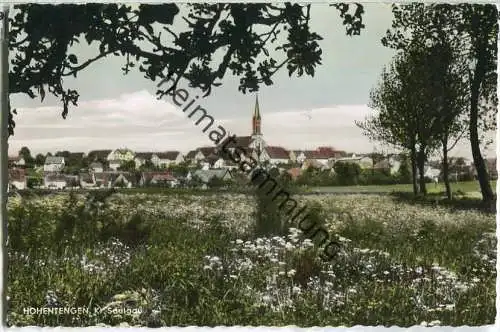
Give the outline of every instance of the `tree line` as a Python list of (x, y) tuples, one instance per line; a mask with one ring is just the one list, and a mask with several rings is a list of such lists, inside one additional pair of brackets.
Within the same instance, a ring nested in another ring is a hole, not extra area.
[(442, 159), (442, 167), (447, 196), (450, 200), (452, 196), (449, 175), (449, 153), (462, 138), (468, 137), (482, 195), (484, 202), (491, 202), (495, 200), (484, 159), (481, 153), (481, 146), (489, 143), (484, 139), (484, 134), (494, 129), (497, 104), (497, 52), (498, 14), (495, 5), (459, 4), (461, 5), (415, 3), (408, 5), (393, 5), (394, 18), (392, 27), (381, 41), (383, 45), (398, 50), (392, 62), (383, 69), (379, 82), (370, 93), (370, 105), (377, 113), (357, 124), (371, 140), (381, 141), (408, 152), (411, 161), (412, 179), (414, 194), (426, 194), (424, 174), (424, 165), (431, 153), (440, 152)]

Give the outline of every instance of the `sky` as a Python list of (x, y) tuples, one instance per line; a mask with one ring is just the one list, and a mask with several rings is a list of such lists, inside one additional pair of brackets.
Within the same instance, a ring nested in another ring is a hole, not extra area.
[[(375, 112), (368, 107), (370, 89), (376, 84), (384, 65), (389, 63), (396, 52), (382, 46), (380, 40), (392, 23), (390, 4), (373, 3), (365, 4), (364, 27), (360, 36), (347, 36), (336, 9), (324, 4), (313, 4), (311, 11), (311, 30), (320, 34), (325, 39), (318, 42), (323, 50), (322, 65), (317, 68), (315, 76), (289, 77), (286, 69), (278, 73), (272, 86), (262, 86), (258, 94), (260, 107), (263, 138), (268, 145), (276, 145), (291, 149), (313, 149), (319, 146), (327, 146), (353, 153), (369, 153), (375, 150), (390, 152), (388, 148), (370, 141), (354, 123)], [(16, 154), (22, 146), (28, 146), (33, 154), (68, 150), (76, 152), (86, 152), (96, 149), (130, 148), (136, 152), (178, 150), (185, 153), (197, 147), (213, 145), (206, 135), (174, 105), (169, 97), (159, 100), (155, 97), (156, 85), (137, 71), (124, 76), (121, 70), (125, 59), (121, 57), (110, 57), (95, 63), (79, 74), (78, 78), (65, 80), (66, 87), (74, 88), (81, 94), (78, 107), (72, 106), (66, 120), (60, 116), (62, 108), (57, 99), (48, 96), (43, 103), (21, 95), (11, 95), (11, 106), (17, 109), (15, 135), (9, 139), (9, 154)], [(222, 87), (215, 88), (209, 96), (199, 99), (199, 104), (230, 132), (243, 136), (251, 134), (251, 119), (255, 102), (255, 94), (244, 94), (237, 89), (238, 79), (229, 74), (224, 78)], [(462, 156), (470, 158), (470, 147), (465, 140), (451, 152), (451, 156)], [(76, 56), (84, 58), (96, 52), (85, 43), (75, 48)], [(495, 146), (491, 146), (484, 154), (488, 156), (495, 156)], [(198, 95), (197, 91), (190, 90), (190, 95)], [(182, 84), (178, 87), (188, 87)]]

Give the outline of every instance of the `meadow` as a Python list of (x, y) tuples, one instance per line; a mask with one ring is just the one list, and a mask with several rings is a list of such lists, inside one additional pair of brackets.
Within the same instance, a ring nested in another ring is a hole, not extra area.
[[(341, 186), (319, 187), (310, 188), (309, 191), (332, 193), (341, 193), (345, 192), (349, 193), (364, 192), (382, 193), (399, 192), (413, 192), (412, 184), (394, 184), (392, 185), (373, 185)], [(452, 191), (457, 194), (465, 194), (471, 197), (481, 198), (479, 185), (478, 181), (473, 181), (453, 182), (453, 180), (450, 184)], [(438, 184), (430, 183), (427, 184), (427, 189), (429, 194), (445, 194), (445, 186), (443, 182), (439, 182)], [(493, 191), (496, 191), (496, 181), (490, 181)]]
[[(477, 210), (458, 210), (440, 206), (421, 206), (398, 201), (388, 195), (295, 195), (296, 200), (314, 207), (331, 234), (335, 234), (343, 249), (333, 262), (322, 261), (314, 244), (290, 224), (286, 234), (263, 234), (255, 228), (262, 208), (254, 196), (234, 193), (174, 194), (134, 193), (128, 194), (97, 191), (90, 193), (62, 193), (24, 198), (10, 197), (8, 203), (8, 250), (7, 325), (12, 326), (164, 326), (269, 325), (325, 326), (384, 325), (388, 326), (437, 325), (481, 325), (494, 323), (495, 311), (496, 252), (495, 215)], [(60, 307), (89, 308), (87, 313), (58, 315), (24, 314), (23, 308)], [(94, 307), (141, 309), (131, 313), (105, 311), (93, 312)], [(350, 212), (353, 220), (338, 220), (339, 211)]]

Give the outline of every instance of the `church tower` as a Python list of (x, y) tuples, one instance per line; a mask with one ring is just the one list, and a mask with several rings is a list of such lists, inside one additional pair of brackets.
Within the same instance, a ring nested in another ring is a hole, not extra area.
[(258, 95), (256, 95), (256, 98), (254, 111), (252, 121), (252, 133), (251, 137), (252, 143), (252, 147), (256, 149), (258, 154), (260, 154), (263, 150), (265, 146), (265, 144), (263, 140), (261, 128), (261, 118), (258, 99)]
[(262, 135), (261, 134), (261, 119), (258, 100), (258, 95), (256, 95), (256, 99), (253, 117), (252, 124), (252, 136)]

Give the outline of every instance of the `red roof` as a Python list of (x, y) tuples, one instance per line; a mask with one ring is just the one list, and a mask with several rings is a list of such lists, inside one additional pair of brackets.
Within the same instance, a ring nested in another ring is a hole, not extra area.
[(288, 159), (289, 157), (289, 152), (285, 149), (281, 147), (275, 146), (267, 146), (265, 149), (270, 158), (275, 159)]
[(315, 150), (309, 150), (303, 151), (306, 158), (309, 159), (327, 159), (340, 157), (343, 153), (341, 151), (337, 151), (334, 149), (330, 147), (319, 147)]
[(319, 147), (314, 153), (313, 155), (315, 159), (327, 159), (336, 157), (337, 153), (333, 148), (329, 147)]
[(150, 180), (154, 178), (157, 180), (167, 180), (171, 181), (175, 180), (175, 178), (171, 173), (167, 171), (162, 171), (164, 172), (143, 172), (143, 178), (147, 180)]

